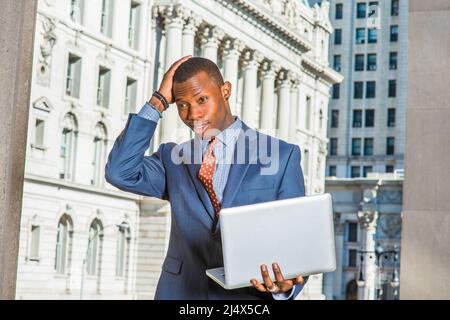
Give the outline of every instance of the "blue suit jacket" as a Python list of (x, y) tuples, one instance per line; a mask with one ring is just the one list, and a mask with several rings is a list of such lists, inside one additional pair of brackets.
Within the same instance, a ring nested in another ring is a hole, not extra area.
[[(162, 267), (162, 271), (154, 299), (273, 299), (269, 293), (261, 293), (252, 287), (232, 290), (225, 290), (207, 277), (204, 270), (223, 266), (222, 248), (220, 238), (211, 235), (211, 228), (214, 217), (214, 209), (206, 191), (197, 176), (201, 163), (195, 163), (193, 157), (199, 145), (192, 140), (180, 145), (173, 143), (161, 144), (157, 152), (150, 156), (145, 156), (157, 124), (133, 114), (129, 117), (125, 128), (115, 142), (106, 166), (106, 180), (113, 185), (122, 190), (142, 195), (154, 197), (170, 201), (172, 214), (170, 238), (168, 252)], [(233, 163), (230, 168), (227, 184), (223, 193), (222, 208), (245, 205), (300, 196), (304, 196), (304, 181), (300, 163), (300, 150), (298, 146), (267, 136), (250, 128), (243, 123), (242, 131), (236, 143), (234, 158), (239, 146), (243, 146), (246, 156), (244, 164)], [(274, 154), (271, 149), (277, 145), (279, 150), (278, 169), (274, 175), (261, 175), (260, 169), (270, 166), (266, 161)], [(259, 154), (261, 140), (266, 148), (265, 156)], [(301, 291), (300, 286), (296, 286), (293, 298)], [(255, 269), (255, 278), (261, 271)], [(171, 160), (179, 156), (177, 161)]]

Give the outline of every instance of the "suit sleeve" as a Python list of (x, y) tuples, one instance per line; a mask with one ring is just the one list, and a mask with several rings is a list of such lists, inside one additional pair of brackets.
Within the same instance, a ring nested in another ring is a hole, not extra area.
[(150, 142), (158, 123), (130, 113), (126, 127), (117, 138), (109, 155), (105, 170), (105, 177), (108, 182), (121, 190), (130, 192), (141, 195), (156, 197), (162, 199), (167, 199), (165, 167), (164, 169), (162, 156), (165, 145), (163, 144), (159, 147), (158, 151), (150, 156), (145, 156), (145, 151), (149, 148)]
[(278, 193), (278, 200), (287, 199), (291, 198), (304, 196), (305, 194), (304, 178), (301, 166), (301, 157), (300, 148), (295, 144), (291, 149), (287, 163), (281, 182)]

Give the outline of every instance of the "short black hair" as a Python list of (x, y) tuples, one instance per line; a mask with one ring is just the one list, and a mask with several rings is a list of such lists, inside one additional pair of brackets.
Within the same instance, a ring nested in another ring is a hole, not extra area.
[(174, 74), (173, 81), (177, 83), (182, 83), (201, 72), (205, 72), (219, 87), (223, 85), (224, 81), (221, 73), (219, 69), (216, 64), (212, 61), (208, 59), (200, 57), (193, 57), (188, 60), (182, 63), (177, 69)]

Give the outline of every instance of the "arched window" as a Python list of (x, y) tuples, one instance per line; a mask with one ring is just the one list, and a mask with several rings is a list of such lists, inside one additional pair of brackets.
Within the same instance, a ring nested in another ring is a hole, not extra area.
[(61, 141), (60, 150), (60, 179), (73, 179), (73, 173), (75, 154), (76, 148), (77, 126), (76, 118), (73, 114), (69, 113), (65, 116), (63, 123), (62, 137)]
[(73, 229), (73, 224), (71, 218), (65, 213), (60, 219), (58, 225), (56, 241), (55, 267), (56, 272), (59, 274), (65, 274), (70, 264), (72, 247)]
[(116, 265), (116, 277), (124, 277), (127, 275), (129, 258), (130, 242), (131, 237), (130, 234), (130, 230), (129, 225), (124, 221), (120, 226), (118, 230), (117, 246)]
[(101, 254), (101, 247), (102, 249), (101, 243), (103, 239), (103, 227), (101, 221), (98, 219), (94, 219), (90, 226), (87, 253), (87, 274), (93, 276), (98, 275), (98, 270), (99, 262)]
[(98, 123), (95, 129), (95, 136), (93, 142), (94, 146), (92, 166), (92, 174), (91, 185), (102, 186), (104, 181), (103, 176), (106, 155), (107, 133), (105, 126), (101, 123)]
[(358, 289), (356, 280), (354, 279), (350, 281), (349, 281), (346, 287), (346, 299), (349, 300), (357, 300), (357, 293)]

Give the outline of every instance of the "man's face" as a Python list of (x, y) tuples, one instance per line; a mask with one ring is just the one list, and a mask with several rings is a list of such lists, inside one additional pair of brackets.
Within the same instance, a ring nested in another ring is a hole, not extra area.
[(228, 81), (224, 85), (219, 86), (209, 77), (207, 73), (202, 71), (182, 83), (173, 83), (173, 92), (177, 106), (179, 115), (185, 124), (189, 127), (198, 135), (204, 138), (208, 138), (214, 135), (228, 127), (233, 122), (233, 118), (227, 100), (231, 92), (231, 85)]

